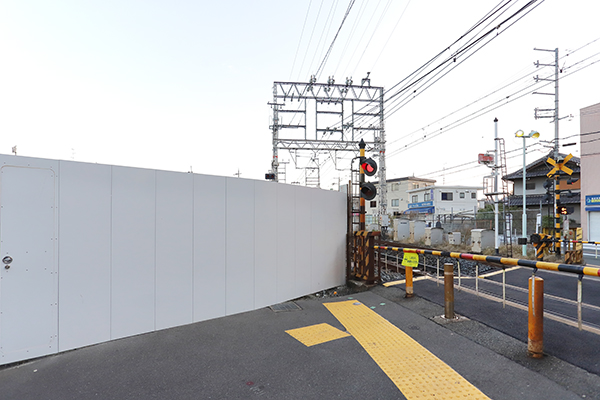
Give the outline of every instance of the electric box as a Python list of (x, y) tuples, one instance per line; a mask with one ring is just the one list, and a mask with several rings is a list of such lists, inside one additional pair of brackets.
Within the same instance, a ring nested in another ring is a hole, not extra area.
[(409, 225), (410, 229), (410, 242), (416, 242), (424, 238), (425, 234), (425, 221), (410, 221)]
[(438, 228), (426, 227), (425, 230), (425, 245), (429, 246), (441, 244), (443, 243), (443, 230), (442, 228)]
[(448, 243), (451, 244), (456, 245), (460, 245), (461, 243), (461, 233), (459, 232), (450, 232), (448, 235)]
[(494, 248), (494, 230), (478, 229), (472, 229), (471, 232), (471, 246), (473, 252), (481, 253), (485, 248)]

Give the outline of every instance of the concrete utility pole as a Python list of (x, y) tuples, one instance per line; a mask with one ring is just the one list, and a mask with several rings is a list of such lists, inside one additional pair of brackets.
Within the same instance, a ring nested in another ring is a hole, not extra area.
[(495, 244), (495, 254), (498, 255), (499, 253), (499, 238), (498, 233), (499, 211), (498, 202), (499, 204), (498, 191), (498, 162), (499, 158), (498, 149), (498, 120), (496, 117), (494, 120), (495, 142), (494, 165), (493, 169), (492, 174), (494, 178), (494, 216)]

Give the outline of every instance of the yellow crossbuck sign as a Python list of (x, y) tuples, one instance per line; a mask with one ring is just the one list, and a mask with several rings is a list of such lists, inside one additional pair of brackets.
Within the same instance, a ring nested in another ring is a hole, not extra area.
[(566, 168), (566, 164), (573, 156), (572, 154), (568, 154), (563, 161), (558, 163), (554, 160), (552, 158), (548, 158), (547, 161), (550, 164), (554, 167), (546, 176), (550, 177), (557, 173), (559, 170), (564, 172), (569, 175), (573, 174), (573, 170), (567, 167)]

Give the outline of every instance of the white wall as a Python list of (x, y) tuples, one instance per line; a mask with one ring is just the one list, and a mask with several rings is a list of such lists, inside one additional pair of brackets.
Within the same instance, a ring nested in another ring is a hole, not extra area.
[[(0, 155), (0, 166), (52, 168), (58, 180), (58, 224), (55, 247), (58, 278), (41, 284), (56, 285), (58, 316), (54, 315), (58, 346), (24, 357), (10, 351), (11, 343), (2, 342), (6, 330), (17, 333), (20, 327), (3, 325), (0, 317), (0, 364), (71, 349), (124, 337), (256, 309), (295, 298), (344, 283), (345, 260), (346, 200), (344, 193), (269, 182), (113, 166)], [(0, 309), (19, 307), (3, 297), (0, 285)], [(17, 251), (0, 244), (1, 257)], [(18, 268), (2, 269), (1, 273), (19, 273)], [(3, 281), (3, 285), (11, 285), (9, 279)]]

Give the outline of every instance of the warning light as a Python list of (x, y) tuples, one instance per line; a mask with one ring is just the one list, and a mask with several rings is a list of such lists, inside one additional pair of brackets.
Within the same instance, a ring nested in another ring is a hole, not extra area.
[(563, 206), (559, 207), (558, 208), (558, 213), (562, 215), (566, 215), (568, 214), (568, 210), (567, 207)]
[(363, 158), (360, 165), (366, 176), (374, 176), (377, 171), (377, 164), (373, 159), (369, 158)]
[(377, 192), (376, 188), (374, 184), (369, 182), (367, 182), (361, 184), (360, 189), (361, 197), (365, 199), (366, 200), (371, 200), (375, 198), (377, 193)]

